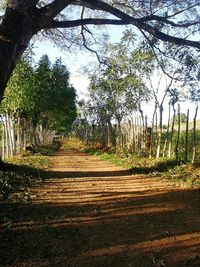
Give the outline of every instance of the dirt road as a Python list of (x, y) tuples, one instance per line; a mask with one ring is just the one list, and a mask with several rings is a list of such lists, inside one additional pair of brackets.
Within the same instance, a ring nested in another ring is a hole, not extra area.
[(86, 267), (115, 267), (153, 267), (200, 266), (200, 194), (198, 190), (186, 190), (180, 189), (170, 182), (141, 175), (133, 175), (128, 171), (90, 155), (71, 150), (61, 150), (52, 158), (52, 167), (48, 174), (49, 178), (37, 185), (31, 192), (31, 204), (4, 204), (3, 208), (7, 209), (10, 225), (1, 227), (0, 258), (2, 262), (0, 266), (38, 267), (42, 266), (51, 267), (55, 266)]

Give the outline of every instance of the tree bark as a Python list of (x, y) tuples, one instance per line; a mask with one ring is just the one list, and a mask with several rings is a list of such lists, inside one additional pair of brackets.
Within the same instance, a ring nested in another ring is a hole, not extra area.
[(8, 158), (9, 156), (9, 150), (10, 152), (9, 148), (10, 150), (9, 145), (8, 129), (7, 116), (5, 114), (4, 119), (4, 126), (5, 132), (4, 130), (5, 134), (5, 158)]
[(24, 1), (18, 1), (8, 0), (8, 6), (5, 13), (5, 17), (0, 25), (0, 101), (2, 100), (6, 85), (17, 62), (20, 58), (27, 47), (30, 41), (33, 36), (37, 31), (37, 22), (36, 17), (33, 12), (29, 12), (26, 2), (26, 6), (23, 6), (22, 3)]
[(116, 139), (115, 130), (112, 124), (110, 118), (107, 122), (108, 126), (108, 141), (109, 139), (108, 144), (109, 147), (110, 145), (115, 147), (116, 145)]
[(16, 148), (15, 143), (15, 138), (14, 125), (13, 121), (10, 115), (8, 114), (7, 113), (8, 127), (9, 138), (10, 146), (10, 156), (13, 156), (15, 153)]
[(196, 121), (198, 109), (198, 105), (196, 106), (195, 115), (193, 121), (193, 147), (192, 160), (192, 164), (194, 164), (196, 159)]
[(6, 139), (5, 141), (6, 137), (5, 128), (5, 123), (4, 118), (5, 117), (1, 116), (2, 122), (2, 154), (1, 154), (3, 161), (5, 158), (5, 150), (6, 148), (5, 149), (6, 143)]
[(157, 160), (160, 156), (161, 147), (162, 137), (162, 130), (163, 124), (162, 126), (163, 122), (163, 107), (161, 104), (159, 107), (159, 127), (157, 146), (156, 158)]
[(18, 115), (17, 122), (17, 141), (16, 150), (17, 154), (21, 152), (22, 148), (22, 134), (21, 123), (21, 119), (20, 115)]
[(189, 109), (187, 110), (186, 125), (185, 140), (185, 160), (187, 163), (188, 159), (188, 135), (189, 121)]
[(174, 103), (172, 104), (173, 110), (172, 124), (171, 127), (171, 134), (169, 142), (168, 151), (168, 157), (170, 160), (171, 156), (172, 147), (174, 132), (175, 117), (176, 113), (175, 106), (174, 106), (175, 104)]
[(143, 157), (145, 153), (145, 120), (143, 111), (140, 107), (139, 111), (141, 116), (141, 153)]
[(178, 114), (177, 112), (178, 118), (178, 122), (177, 137), (175, 149), (175, 157), (177, 162), (179, 159), (179, 151), (180, 137), (180, 104), (178, 104)]
[[(154, 123), (156, 115), (157, 108), (157, 104), (155, 104), (155, 106), (152, 119), (151, 130), (150, 142), (149, 153), (149, 158), (152, 158), (153, 152), (154, 135), (154, 127), (155, 129)], [(156, 135), (156, 141), (157, 139), (157, 133)], [(156, 126), (157, 128), (157, 124), (156, 122)]]
[(169, 102), (168, 116), (168, 120), (167, 129), (166, 136), (163, 149), (163, 159), (165, 156), (165, 154), (168, 142), (169, 142), (169, 136), (170, 126), (171, 112), (171, 103)]

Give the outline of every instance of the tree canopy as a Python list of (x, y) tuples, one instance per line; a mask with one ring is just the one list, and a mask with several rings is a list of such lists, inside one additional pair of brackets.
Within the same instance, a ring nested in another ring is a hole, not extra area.
[(43, 55), (35, 68), (28, 62), (24, 59), (18, 63), (5, 91), (5, 96), (2, 102), (1, 110), (2, 114), (7, 113), (14, 118), (23, 117), (32, 121), (34, 125), (41, 124), (50, 130), (59, 131), (65, 131), (69, 128), (76, 117), (76, 93), (74, 88), (69, 84), (69, 73), (66, 67), (58, 57), (53, 65), (52, 65), (47, 55)]
[(108, 0), (110, 1), (72, 0), (42, 0), (6, 0), (1, 19), (0, 30), (0, 98), (2, 98), (7, 82), (17, 62), (27, 47), (32, 37), (40, 32), (44, 35), (54, 39), (58, 44), (61, 37), (63, 41), (69, 42), (69, 45), (81, 41), (86, 48), (90, 49), (89, 40), (88, 36), (93, 37), (93, 32), (89, 25), (129, 25), (138, 30), (136, 34), (141, 34), (146, 40), (152, 44), (159, 41), (162, 41), (180, 46), (186, 46), (200, 49), (200, 43), (195, 36), (195, 39), (192, 35), (199, 31), (200, 22), (199, 15), (199, 11), (200, 5), (199, 0), (185, 0), (181, 1), (173, 0), (164, 1), (154, 0), (149, 1), (145, 0), (139, 1), (135, 0), (129, 1), (122, 0), (118, 1)]

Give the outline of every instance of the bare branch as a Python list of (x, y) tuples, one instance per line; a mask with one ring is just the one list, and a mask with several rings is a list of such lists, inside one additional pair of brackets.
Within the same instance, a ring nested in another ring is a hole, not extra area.
[(166, 34), (143, 22), (142, 19), (134, 18), (123, 12), (115, 8), (104, 2), (100, 1), (96, 1), (93, 3), (95, 1), (90, 0), (84, 0), (84, 2), (92, 4), (113, 15), (119, 18), (128, 24), (131, 24), (135, 26), (139, 29), (142, 29), (148, 32), (155, 37), (163, 41), (166, 41), (180, 45), (192, 46), (197, 48), (200, 49), (200, 42), (193, 41), (189, 40), (187, 40)]
[(176, 44), (177, 45), (188, 46), (195, 47), (199, 49), (200, 49), (200, 42), (198, 41), (187, 40), (187, 39), (177, 37), (166, 34), (155, 28), (147, 24), (142, 23), (138, 23), (138, 25), (137, 27), (146, 31), (158, 39), (160, 39), (160, 40)]
[(182, 13), (191, 9), (195, 7), (200, 6), (199, 2), (198, 4), (195, 4), (183, 9), (179, 10), (176, 12), (168, 16), (168, 18), (171, 18), (181, 14)]
[(41, 16), (43, 16), (47, 18), (52, 19), (56, 17), (60, 12), (70, 4), (74, 1), (72, 0), (54, 0), (53, 2), (41, 8), (40, 7)]
[(193, 26), (199, 24), (200, 24), (200, 20), (196, 20), (191, 22), (183, 23), (180, 22), (178, 23), (173, 22), (167, 19), (167, 17), (163, 17), (155, 15), (149, 15), (151, 16), (147, 16), (140, 19), (140, 21), (145, 22), (151, 21), (155, 21), (164, 22), (166, 24), (170, 25), (174, 27), (179, 27), (183, 28)]
[(175, 73), (172, 75), (171, 75), (167, 72), (166, 71), (159, 59), (157, 53), (156, 54), (155, 49), (159, 50), (160, 53), (162, 53), (162, 51), (160, 51), (160, 49), (156, 47), (155, 46), (151, 41), (147, 35), (142, 31), (141, 32), (145, 38), (148, 42), (149, 46), (150, 46), (154, 56), (163, 73), (167, 76), (172, 80), (172, 79), (174, 80), (178, 80), (178, 81), (180, 80), (174, 77)]
[(50, 23), (47, 28), (67, 28), (85, 25), (129, 25), (131, 24), (135, 26), (140, 30), (144, 30), (152, 35), (158, 39), (179, 45), (182, 45), (194, 47), (200, 49), (200, 42), (196, 41), (189, 40), (182, 38), (177, 37), (166, 34), (155, 28), (149, 25), (139, 21), (138, 19), (132, 19), (132, 22), (130, 19), (126, 20), (105, 19), (95, 19), (85, 18), (87, 19), (83, 19), (68, 21), (55, 21), (55, 20)]
[(89, 51), (95, 54), (98, 60), (99, 64), (103, 64), (103, 63), (100, 58), (99, 54), (97, 53), (98, 52), (90, 48), (87, 44), (86, 39), (84, 33), (84, 31), (85, 29), (83, 25), (81, 28), (81, 35), (83, 39), (83, 46)]
[[(143, 17), (145, 18), (135, 18), (112, 6), (100, 0), (96, 1), (89, 0), (77, 1), (67, 0), (69, 1), (60, 0), (56, 0), (42, 9), (42, 13), (46, 15), (49, 19), (51, 16), (52, 20), (48, 20), (44, 28), (66, 28), (87, 25), (133, 25), (139, 29), (149, 33), (156, 38), (165, 41), (179, 45), (190, 46), (200, 49), (200, 42), (186, 39), (174, 36), (167, 34), (152, 26), (145, 22), (152, 20), (160, 21), (175, 27), (187, 27), (194, 25), (199, 23), (199, 21), (195, 22), (194, 21), (190, 23), (189, 22), (182, 25), (179, 23), (175, 23), (167, 19), (167, 18), (154, 15)], [(118, 18), (119, 19), (105, 19), (87, 18), (83, 18), (78, 20), (64, 21), (57, 21), (52, 19), (69, 4), (77, 4), (85, 6), (91, 6), (91, 8), (98, 9), (109, 13)]]
[(90, 18), (86, 18), (84, 19), (73, 20), (67, 21), (58, 21), (54, 20), (46, 26), (48, 27), (46, 28), (67, 28), (79, 26), (88, 25), (127, 25), (127, 22), (125, 21), (114, 19), (100, 19)]

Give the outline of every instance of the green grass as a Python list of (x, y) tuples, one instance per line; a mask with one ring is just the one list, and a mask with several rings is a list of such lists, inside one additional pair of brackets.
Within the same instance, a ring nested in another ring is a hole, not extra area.
[(34, 168), (38, 169), (42, 169), (48, 166), (49, 162), (49, 156), (39, 155), (25, 155), (27, 156), (19, 157), (13, 157), (12, 159), (8, 159), (4, 162), (11, 164), (25, 167), (25, 166)]
[(175, 160), (163, 159), (151, 159), (138, 157), (134, 155), (125, 153), (116, 154), (108, 151), (106, 152), (103, 150), (97, 150), (93, 148), (88, 148), (83, 151), (90, 154), (99, 156), (101, 159), (106, 160), (130, 170), (133, 174), (147, 174), (152, 176), (150, 177), (161, 177), (169, 179), (177, 182), (182, 186), (192, 188), (200, 188), (200, 169), (198, 165), (196, 167), (190, 164), (184, 164), (184, 162), (176, 162)]
[(195, 167), (190, 164), (186, 164), (184, 165), (177, 166), (175, 167), (170, 169), (162, 174), (163, 177), (177, 181), (180, 184), (185, 187), (194, 188), (200, 188), (200, 169), (199, 167)]

